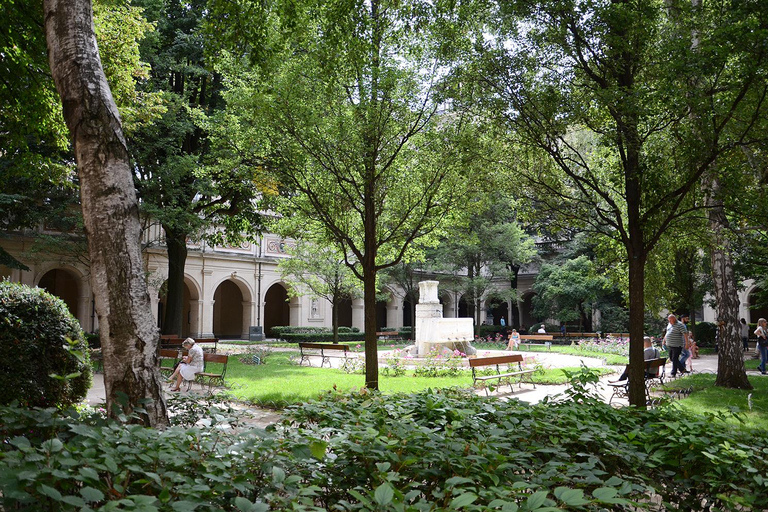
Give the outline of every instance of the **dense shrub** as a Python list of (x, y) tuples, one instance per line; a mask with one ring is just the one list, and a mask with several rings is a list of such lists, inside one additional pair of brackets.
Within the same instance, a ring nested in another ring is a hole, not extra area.
[[(333, 332), (319, 332), (317, 333), (284, 333), (281, 338), (288, 342), (333, 342)], [(338, 340), (348, 342), (364, 340), (364, 333), (338, 333)]]
[(507, 327), (503, 327), (500, 325), (491, 325), (483, 324), (478, 327), (478, 336), (483, 337), (492, 336), (497, 333), (501, 333), (507, 330)]
[(93, 349), (97, 349), (101, 348), (100, 337), (99, 332), (95, 333), (85, 333), (84, 335), (89, 348)]
[(694, 338), (700, 347), (714, 347), (715, 343), (715, 337), (717, 328), (715, 324), (710, 322), (697, 322), (694, 327)]
[(64, 302), (41, 289), (8, 282), (0, 282), (0, 390), (0, 404), (8, 404), (15, 399), (23, 405), (48, 407), (76, 403), (84, 398), (91, 384), (92, 375), (88, 354), (88, 346), (78, 322), (69, 312)]
[[(101, 509), (182, 510), (373, 510), (382, 511), (456, 510), (475, 511), (498, 510), (675, 510), (698, 511), (729, 510), (756, 511), (768, 508), (765, 479), (768, 438), (759, 432), (724, 425), (717, 417), (692, 417), (671, 406), (648, 411), (616, 409), (590, 398), (584, 378), (563, 401), (532, 405), (482, 398), (468, 392), (449, 390), (389, 396), (367, 393), (327, 393), (321, 400), (288, 409), (284, 422), (269, 430), (245, 430), (236, 435), (214, 423), (210, 428), (171, 428), (161, 432), (135, 425), (126, 426), (95, 416), (77, 417), (50, 410), (0, 409), (0, 508), (25, 511)], [(207, 415), (215, 423), (232, 413), (221, 409)], [(185, 414), (185, 425), (197, 420), (195, 414)]]
[[(285, 334), (297, 334), (320, 333), (332, 333), (332, 329), (328, 327), (291, 326), (275, 326), (270, 329), (270, 335), (275, 338), (286, 339)], [(337, 329), (339, 333), (358, 333), (361, 331), (356, 327), (351, 327), (341, 326)]]

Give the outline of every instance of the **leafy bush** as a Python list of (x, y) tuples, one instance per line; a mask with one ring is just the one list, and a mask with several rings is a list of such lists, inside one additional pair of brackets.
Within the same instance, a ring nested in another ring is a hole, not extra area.
[[(283, 339), (287, 339), (285, 335), (298, 334), (323, 334), (332, 333), (332, 329), (328, 327), (291, 326), (276, 326), (271, 328), (270, 333), (272, 337)], [(358, 327), (350, 327), (340, 326), (338, 329), (339, 334), (361, 333)], [(359, 336), (354, 339), (361, 339)]]
[[(286, 410), (284, 422), (270, 429), (221, 428), (220, 420), (232, 426), (229, 410), (207, 411), (211, 426), (188, 428), (173, 427), (161, 432), (135, 425), (126, 426), (96, 415), (80, 416), (73, 412), (0, 407), (0, 508), (23, 511), (100, 509), (183, 510), (375, 510), (380, 511), (417, 510), (587, 510), (764, 510), (768, 505), (766, 486), (768, 439), (762, 432), (724, 425), (720, 418), (690, 416), (670, 406), (652, 410), (616, 409), (593, 399), (589, 391), (594, 379), (584, 370), (574, 377), (574, 391), (560, 400), (538, 405), (488, 399), (457, 390), (429, 391), (408, 395), (384, 396), (364, 391), (351, 394), (328, 392), (322, 399)], [(197, 420), (195, 415), (184, 413), (185, 425)]]
[(100, 337), (99, 333), (98, 332), (94, 333), (85, 333), (84, 335), (88, 344), (89, 348), (93, 349), (97, 349), (101, 348)]
[[(333, 342), (333, 333), (329, 332), (319, 332), (317, 333), (286, 333), (282, 336), (285, 341), (298, 343), (301, 342)], [(338, 338), (339, 342), (349, 342), (364, 341), (364, 333), (339, 333)]]
[[(715, 338), (717, 327), (714, 323), (708, 322), (699, 322), (695, 324), (694, 331), (694, 338), (698, 346), (703, 347), (714, 347), (715, 343)], [(753, 328), (750, 332), (754, 331)]]
[(85, 337), (77, 321), (69, 312), (64, 302), (41, 289), (8, 282), (0, 282), (0, 380), (3, 384), (0, 388), (0, 404), (8, 404), (15, 400), (26, 406), (57, 406), (75, 403), (83, 399), (91, 385), (92, 374)]
[(483, 337), (491, 336), (495, 334), (504, 332), (507, 328), (500, 325), (487, 325), (483, 324), (478, 327), (478, 336)]

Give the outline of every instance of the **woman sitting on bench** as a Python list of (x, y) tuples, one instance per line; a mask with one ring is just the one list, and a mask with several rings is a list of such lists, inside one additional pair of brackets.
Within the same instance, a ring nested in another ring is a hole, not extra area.
[(509, 336), (509, 340), (507, 350), (518, 350), (519, 345), (520, 341), (519, 333), (513, 328)]
[(204, 368), (204, 358), (202, 348), (196, 344), (193, 338), (186, 338), (181, 346), (188, 350), (188, 355), (182, 357), (182, 361), (176, 368), (173, 373), (169, 378), (169, 382), (171, 382), (171, 387), (170, 391), (175, 392), (180, 391), (180, 387), (182, 380), (194, 381), (196, 374), (202, 372)]

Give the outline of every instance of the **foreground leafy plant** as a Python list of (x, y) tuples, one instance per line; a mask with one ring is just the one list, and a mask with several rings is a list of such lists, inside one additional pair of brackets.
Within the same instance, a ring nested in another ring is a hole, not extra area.
[(0, 504), (8, 510), (85, 510), (125, 508), (148, 510), (478, 510), (638, 510), (662, 507), (666, 510), (764, 510), (768, 505), (765, 453), (768, 453), (768, 440), (757, 431), (724, 425), (722, 418), (690, 416), (672, 407), (654, 410), (615, 409), (589, 398), (591, 378), (587, 369), (572, 378), (579, 383), (571, 396), (550, 404), (530, 406), (513, 400), (502, 402), (454, 389), (388, 396), (366, 392), (325, 394), (320, 400), (287, 409), (284, 421), (265, 431), (211, 428), (171, 428), (163, 432), (115, 423), (98, 415), (79, 416), (73, 412), (1, 408)]

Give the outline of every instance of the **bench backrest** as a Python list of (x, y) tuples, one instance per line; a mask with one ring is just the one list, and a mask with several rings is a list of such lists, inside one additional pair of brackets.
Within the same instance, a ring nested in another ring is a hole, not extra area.
[(495, 356), (479, 358), (473, 358), (469, 359), (469, 364), (471, 368), (483, 366), (514, 363), (522, 363), (524, 359), (522, 355), (518, 354), (514, 354), (512, 355)]
[(216, 344), (220, 341), (219, 340), (218, 338), (195, 338), (195, 342), (198, 343), (212, 343)]
[(646, 372), (653, 373), (651, 370), (655, 370), (665, 365), (667, 360), (666, 358), (658, 358), (645, 361), (646, 367)]
[[(159, 357), (162, 358), (174, 358), (172, 359), (178, 358), (179, 351), (178, 350), (170, 349), (160, 349), (158, 353)], [(184, 350), (182, 355), (185, 355), (187, 351), (185, 350)]]
[(522, 340), (532, 340), (549, 341), (553, 340), (553, 335), (535, 334), (537, 335), (521, 335), (520, 338)]
[(204, 359), (204, 363), (216, 363), (227, 364), (229, 355), (219, 354), (204, 353), (203, 355)]
[(342, 344), (322, 343), (318, 343), (300, 342), (299, 344), (300, 348), (329, 350), (341, 350), (345, 352), (349, 351), (349, 346)]

